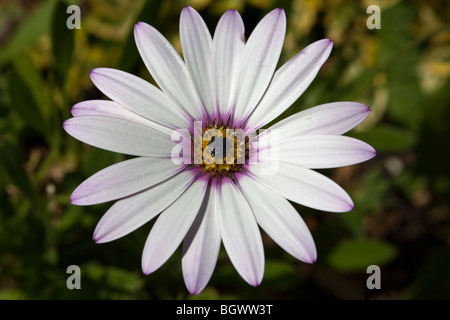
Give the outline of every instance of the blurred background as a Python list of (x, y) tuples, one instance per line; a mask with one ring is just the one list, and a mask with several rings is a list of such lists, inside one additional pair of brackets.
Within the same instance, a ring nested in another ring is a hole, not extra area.
[[(450, 152), (450, 7), (446, 1), (246, 0), (197, 0), (193, 1), (97, 0), (64, 1), (50, 0), (1, 0), (0, 5), (0, 299), (450, 299)], [(63, 131), (62, 122), (70, 117), (71, 106), (83, 100), (104, 98), (89, 79), (89, 70), (99, 67), (111, 67), (130, 72), (152, 82), (134, 44), (133, 27), (137, 21), (147, 22), (159, 30), (180, 50), (178, 23), (181, 10), (186, 4), (198, 9), (212, 33), (222, 13), (231, 8), (237, 9), (243, 17), (248, 36), (259, 20), (273, 8), (283, 7), (287, 16), (287, 33), (280, 65), (310, 43), (325, 37), (334, 40), (334, 47), (330, 57), (308, 90), (277, 121), (289, 115), (321, 103), (349, 100), (367, 104), (373, 110), (367, 120), (349, 134), (371, 144), (377, 151), (377, 157), (365, 163), (322, 172), (343, 186), (353, 198), (356, 207), (351, 213), (333, 214), (296, 206), (312, 232), (318, 251), (318, 260), (313, 266), (300, 262), (288, 255), (264, 234), (266, 269), (262, 284), (256, 288), (247, 285), (236, 272), (223, 249), (209, 286), (199, 296), (190, 296), (182, 279), (180, 250), (160, 269), (147, 277), (141, 273), (141, 256), (146, 238), (153, 222), (112, 243), (98, 245), (91, 239), (96, 224), (112, 203), (79, 208), (69, 203), (69, 196), (78, 184), (98, 170), (122, 160), (124, 156), (82, 144)], [(81, 28), (70, 30), (66, 27), (67, 7), (74, 4), (81, 8)], [(379, 265), (381, 272), (381, 289), (369, 290), (366, 285), (368, 265)], [(69, 265), (78, 265), (81, 269), (81, 290), (69, 290), (66, 286)], [(380, 29), (369, 29), (366, 24), (371, 15), (365, 12), (371, 4), (380, 7)]]

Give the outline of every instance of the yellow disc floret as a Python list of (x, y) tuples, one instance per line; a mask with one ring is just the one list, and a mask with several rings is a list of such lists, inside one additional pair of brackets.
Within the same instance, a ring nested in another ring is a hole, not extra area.
[(197, 143), (194, 143), (194, 151), (195, 163), (200, 166), (203, 170), (208, 172), (213, 176), (233, 175), (233, 173), (239, 170), (245, 162), (248, 156), (248, 142), (241, 129), (229, 128), (221, 124), (219, 125), (213, 124), (202, 129), (202, 134), (200, 138), (197, 138)]

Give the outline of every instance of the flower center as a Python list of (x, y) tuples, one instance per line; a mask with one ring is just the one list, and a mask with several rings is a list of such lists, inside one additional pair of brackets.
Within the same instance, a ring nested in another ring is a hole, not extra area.
[(245, 137), (242, 129), (237, 129), (229, 128), (223, 125), (217, 125), (213, 124), (212, 126), (207, 125), (202, 131), (201, 139), (201, 143), (194, 144), (194, 163), (200, 166), (202, 170), (209, 172), (213, 176), (220, 176), (227, 175), (231, 176), (245, 164), (248, 158), (248, 138)]

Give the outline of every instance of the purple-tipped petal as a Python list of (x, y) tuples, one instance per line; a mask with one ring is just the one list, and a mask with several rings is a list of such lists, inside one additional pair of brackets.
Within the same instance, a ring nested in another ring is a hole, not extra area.
[(180, 39), (184, 58), (186, 65), (195, 84), (203, 104), (209, 114), (213, 114), (215, 106), (212, 89), (211, 66), (211, 62), (212, 40), (211, 35), (205, 23), (197, 11), (190, 7), (186, 7), (181, 11), (180, 22)]
[(279, 137), (279, 142), (276, 147), (276, 151), (271, 149), (269, 141), (273, 140), (272, 133), (268, 133), (259, 140), (262, 146), (267, 146), (267, 148), (259, 150), (259, 158), (266, 160), (279, 160), (302, 166), (306, 168), (315, 169), (333, 168), (351, 165), (369, 160), (375, 156), (376, 152), (371, 146), (359, 140), (350, 137), (337, 135), (306, 135), (295, 137)]
[(89, 116), (106, 116), (119, 118), (130, 121), (150, 127), (165, 133), (170, 136), (173, 130), (145, 118), (125, 108), (121, 105), (113, 101), (105, 100), (88, 100), (76, 104), (72, 107), (71, 112), (74, 117)]
[(307, 263), (311, 263), (315, 262), (317, 255), (316, 248), (311, 233), (301, 217), (289, 202), (285, 199), (271, 192), (250, 177), (242, 174), (239, 180), (239, 184), (255, 215), (257, 222), (268, 235), (279, 245), (290, 254), (298, 259)]
[(328, 39), (324, 39), (312, 43), (283, 65), (275, 74), (265, 94), (256, 108), (249, 118), (246, 127), (257, 129), (273, 120), (287, 109), (294, 102), (299, 98), (312, 82), (320, 69), (327, 59), (332, 49), (333, 42)]
[(191, 228), (187, 234), (183, 242), (183, 250), (182, 265), (183, 275), (186, 286), (190, 293), (196, 295), (204, 289), (211, 277), (215, 267), (220, 249), (221, 242), (220, 233), (217, 217), (217, 186), (213, 180), (214, 186), (209, 187), (202, 206)]
[(165, 157), (170, 158), (172, 150), (175, 144), (170, 140), (170, 136), (153, 128), (134, 122), (118, 118), (106, 116), (81, 116), (66, 120), (63, 125), (65, 130), (76, 139), (96, 147), (120, 153), (139, 156), (158, 157)]
[(218, 205), (218, 217), (220, 232), (224, 246), (231, 261), (238, 272), (246, 282), (253, 286), (259, 285), (262, 280), (264, 269), (264, 251), (261, 236), (252, 210), (244, 196), (235, 184), (229, 178), (224, 176), (221, 181)]
[(260, 100), (267, 88), (271, 80), (280, 56), (284, 40), (286, 28), (286, 17), (283, 9), (275, 9), (266, 15), (257, 25), (250, 36), (245, 46), (239, 72), (238, 78), (236, 98), (236, 104), (233, 116), (237, 127), (249, 116)]
[(113, 101), (105, 100), (88, 100), (77, 103), (71, 108), (71, 113), (74, 117), (94, 115), (113, 116), (129, 120), (134, 120), (129, 117), (136, 117), (133, 119), (143, 119), (143, 118), (130, 111), (119, 104)]
[(119, 199), (141, 191), (169, 178), (182, 169), (182, 165), (175, 165), (170, 159), (160, 158), (137, 158), (124, 161), (106, 168), (98, 172), (79, 185), (72, 194), (70, 198), (72, 204), (81, 205), (89, 205), (107, 202), (113, 200)]
[(190, 73), (184, 62), (178, 53), (162, 34), (150, 25), (141, 22), (135, 25), (134, 33), (137, 46), (141, 56), (147, 68), (158, 85), (175, 103), (194, 119), (201, 119), (204, 110), (201, 101), (191, 77)]
[(191, 186), (172, 204), (161, 214), (153, 226), (145, 244), (142, 259), (142, 269), (145, 274), (150, 274), (164, 264), (177, 248), (182, 241), (192, 224), (199, 211), (204, 198), (208, 182), (206, 178), (200, 178), (193, 182)]
[(289, 163), (278, 161), (280, 162), (274, 164), (278, 167), (269, 170), (260, 164), (253, 164), (249, 166), (249, 170), (253, 173), (256, 180), (273, 192), (287, 199), (308, 207), (324, 211), (333, 212), (344, 212), (351, 211), (354, 206), (350, 196), (338, 185), (335, 182), (321, 174), (309, 169)]
[(279, 132), (279, 136), (286, 139), (303, 135), (341, 135), (352, 129), (362, 122), (370, 114), (370, 108), (363, 104), (355, 102), (334, 102), (313, 107), (297, 113), (279, 122), (270, 128)]
[(244, 24), (240, 15), (236, 10), (229, 10), (224, 13), (219, 21), (214, 34), (212, 52), (212, 75), (213, 85), (217, 107), (216, 112), (221, 114), (226, 120), (234, 106), (234, 101), (236, 93), (238, 72), (242, 55), (245, 45), (245, 31)]
[(133, 112), (145, 118), (172, 128), (182, 128), (187, 126), (189, 121), (182, 115), (184, 111), (175, 104), (171, 102), (163, 92), (151, 84), (144, 80), (131, 74), (118, 70), (106, 68), (97, 68), (92, 71), (90, 75), (91, 79), (98, 89), (102, 91), (107, 96), (116, 102)]

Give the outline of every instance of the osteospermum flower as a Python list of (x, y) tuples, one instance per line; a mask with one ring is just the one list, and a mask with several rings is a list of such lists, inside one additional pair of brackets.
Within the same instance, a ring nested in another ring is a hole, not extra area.
[(91, 76), (93, 83), (113, 101), (94, 100), (77, 103), (72, 110), (73, 117), (64, 123), (65, 130), (74, 137), (93, 146), (138, 157), (108, 167), (88, 178), (72, 193), (71, 202), (77, 205), (90, 205), (118, 200), (102, 217), (93, 234), (97, 244), (111, 241), (130, 233), (158, 215), (145, 244), (142, 257), (142, 269), (146, 275), (161, 267), (182, 242), (182, 268), (186, 286), (191, 293), (196, 294), (203, 290), (212, 275), (222, 242), (233, 265), (245, 281), (256, 287), (262, 280), (264, 269), (264, 255), (259, 226), (288, 253), (302, 261), (312, 264), (316, 259), (316, 247), (307, 226), (288, 200), (323, 211), (342, 212), (353, 210), (353, 203), (347, 193), (332, 180), (312, 170), (350, 165), (370, 159), (375, 155), (374, 149), (365, 143), (342, 135), (365, 119), (371, 110), (365, 105), (352, 102), (335, 102), (314, 107), (291, 116), (258, 135), (257, 130), (279, 116), (304, 92), (330, 54), (332, 43), (328, 38), (315, 42), (304, 49), (275, 72), (285, 36), (286, 19), (283, 9), (275, 9), (262, 19), (245, 42), (243, 21), (237, 11), (229, 10), (222, 16), (212, 37), (200, 15), (188, 6), (181, 11), (180, 34), (184, 60), (163, 36), (151, 26), (141, 22), (135, 25), (135, 38), (140, 55), (159, 88), (133, 75), (118, 70), (102, 68), (93, 70)]

